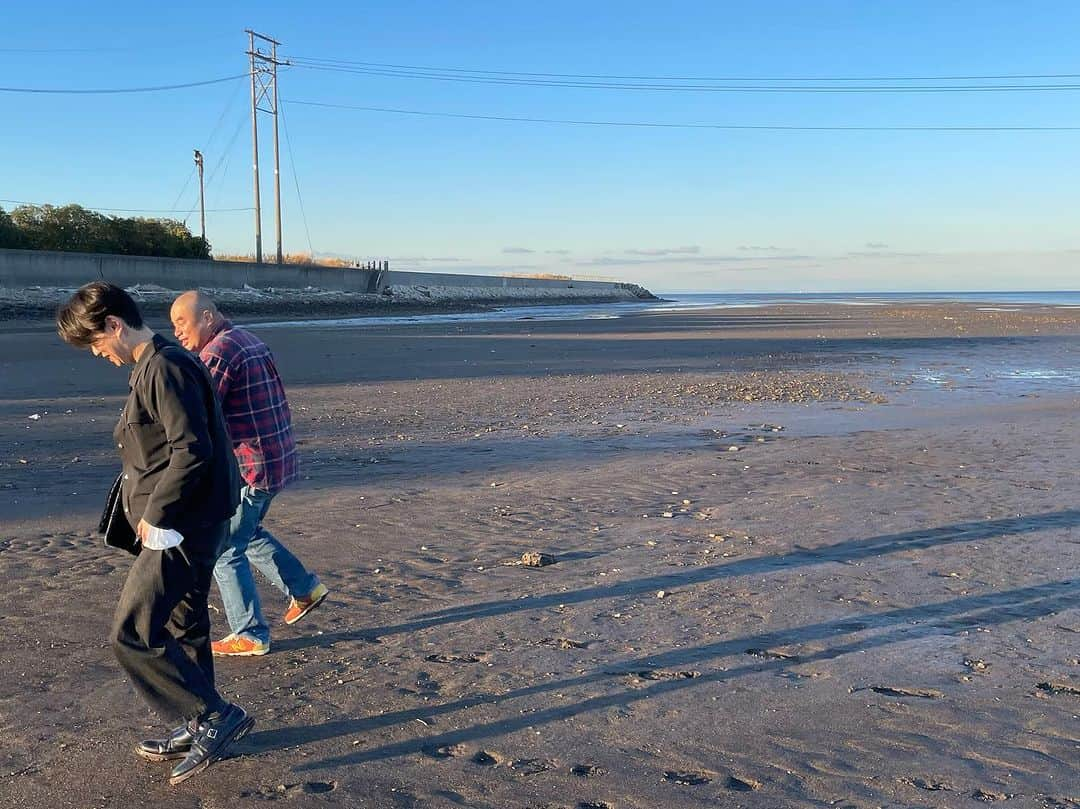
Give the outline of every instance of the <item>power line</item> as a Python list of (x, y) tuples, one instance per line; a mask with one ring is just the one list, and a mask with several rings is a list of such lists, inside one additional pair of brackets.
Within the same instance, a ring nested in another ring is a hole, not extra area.
[[(239, 88), (243, 86), (238, 82), (236, 88), (228, 99), (208, 137), (203, 143), (202, 150), (204, 153), (210, 147), (228, 113), (234, 104)], [(193, 166), (184, 184), (173, 203), (171, 210), (179, 212), (177, 207), (180, 201), (187, 189), (197, 170), (197, 166)], [(185, 221), (194, 209), (193, 206), (185, 216)], [(213, 178), (213, 171), (211, 175), (211, 181)], [(197, 199), (195, 205), (198, 205)]]
[(191, 181), (197, 172), (198, 168), (197, 164), (192, 166), (185, 182), (173, 203), (170, 211), (177, 211), (177, 205), (190, 184)]
[[(225, 147), (221, 152), (206, 181), (206, 187), (212, 189), (219, 170), (222, 168), (223, 163), (227, 164), (227, 161), (236, 140), (246, 120), (246, 111), (241, 116), (233, 133)], [(185, 215), (183, 221), (186, 222), (198, 205), (198, 200), (197, 198)], [(253, 206), (241, 209), (207, 209), (207, 212), (215, 211), (238, 210), (254, 210)]]
[(291, 145), (291, 140), (284, 111), (284, 107), (281, 108), (281, 117), (286, 138), (287, 147), (289, 152), (290, 164), (294, 178), (299, 205), (306, 234), (310, 254), (314, 257), (315, 252), (312, 244), (308, 222), (300, 190), (293, 149)]
[(464, 75), (433, 72), (312, 64), (293, 61), (293, 66), (304, 69), (383, 77), (417, 79), (456, 83), (584, 89), (679, 92), (745, 93), (798, 93), (855, 94), (878, 93), (947, 93), (1080, 91), (1080, 83), (1034, 84), (862, 85), (787, 85), (638, 83), (623, 81), (617, 82), (593, 80), (545, 79), (508, 76)]
[(752, 82), (765, 81), (778, 82), (791, 81), (795, 82), (894, 81), (965, 81), (988, 80), (1022, 80), (1080, 78), (1080, 73), (969, 75), (901, 76), (794, 77), (790, 76), (770, 77), (729, 76), (723, 77), (683, 76), (629, 76), (625, 75), (557, 73), (471, 69), (392, 64), (317, 57), (309, 57), (288, 55), (289, 60), (311, 64), (319, 64), (433, 72), (554, 78), (597, 79), (631, 81), (651, 81)]
[(169, 85), (127, 88), (91, 89), (20, 88), (16, 87), (0, 87), (0, 92), (39, 94), (120, 94), (165, 91), (204, 86), (231, 81), (248, 77), (248, 73), (234, 75), (203, 81)]
[(745, 131), (824, 131), (839, 131), (960, 132), (1061, 132), (1080, 131), (1080, 126), (849, 126), (751, 125), (729, 124), (644, 122), (584, 120), (473, 114), (427, 111), (351, 105), (291, 99), (282, 99), (285, 103), (330, 108), (403, 115), (529, 123), (615, 127), (690, 129)]
[[(176, 211), (170, 209), (146, 209), (112, 208), (87, 205), (79, 205), (77, 206), (94, 211), (117, 212), (146, 213), (172, 213)], [(1, 202), (11, 203), (21, 205), (30, 205), (40, 207), (67, 207), (65, 206), (56, 206), (50, 203), (44, 203), (13, 199), (0, 199)], [(252, 211), (252, 207), (246, 207), (242, 208), (230, 208), (208, 209), (217, 212)]]

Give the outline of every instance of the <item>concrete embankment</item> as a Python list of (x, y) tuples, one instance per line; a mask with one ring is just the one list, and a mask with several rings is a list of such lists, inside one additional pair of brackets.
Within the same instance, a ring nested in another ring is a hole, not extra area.
[(0, 319), (48, 317), (72, 290), (91, 280), (104, 279), (127, 287), (152, 311), (168, 303), (175, 293), (192, 287), (207, 290), (237, 313), (334, 315), (378, 313), (407, 309), (440, 311), (520, 304), (543, 304), (619, 302), (654, 298), (641, 286), (616, 282), (429, 273), (299, 265), (277, 265), (43, 251), (0, 250)]
[(193, 287), (205, 289), (238, 313), (340, 315), (424, 310), (441, 311), (521, 304), (579, 304), (649, 299), (653, 297), (644, 287), (620, 282), (508, 277), (297, 265), (261, 265), (242, 262), (34, 251), (0, 250), (0, 320), (48, 317), (71, 290), (99, 278), (129, 288), (151, 312), (165, 306), (176, 293)]

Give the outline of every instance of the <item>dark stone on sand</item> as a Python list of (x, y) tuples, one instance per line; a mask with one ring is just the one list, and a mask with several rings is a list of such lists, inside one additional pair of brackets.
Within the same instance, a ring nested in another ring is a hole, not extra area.
[(554, 556), (548, 554), (536, 552), (524, 552), (521, 558), (521, 565), (529, 567), (542, 567), (555, 564), (557, 560)]
[(965, 658), (963, 662), (965, 666), (973, 671), (980, 672), (986, 672), (989, 668), (989, 664), (980, 659), (970, 658)]

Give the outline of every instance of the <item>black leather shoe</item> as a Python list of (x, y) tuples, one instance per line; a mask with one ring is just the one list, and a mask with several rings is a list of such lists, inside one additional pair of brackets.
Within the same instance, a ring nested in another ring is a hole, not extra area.
[(167, 738), (146, 740), (142, 741), (135, 749), (136, 754), (146, 760), (156, 762), (185, 758), (190, 750), (194, 738), (195, 723), (191, 722), (173, 730)]
[(169, 784), (178, 784), (207, 768), (210, 764), (224, 757), (226, 750), (231, 744), (244, 736), (254, 724), (254, 720), (241, 707), (230, 704), (213, 719), (206, 719), (199, 722), (189, 751), (184, 759), (172, 769)]

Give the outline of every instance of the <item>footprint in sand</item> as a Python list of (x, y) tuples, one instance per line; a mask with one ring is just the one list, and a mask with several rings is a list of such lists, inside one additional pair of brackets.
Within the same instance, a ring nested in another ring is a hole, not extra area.
[(663, 773), (664, 779), (670, 782), (682, 785), (688, 785), (695, 786), (712, 782), (712, 775), (701, 771), (684, 771), (670, 770)]
[(854, 688), (850, 689), (849, 693), (855, 693), (859, 691), (868, 690), (887, 696), (902, 697), (910, 697), (928, 699), (940, 699), (944, 698), (944, 694), (936, 690), (887, 686), (869, 686), (861, 688)]
[(459, 655), (437, 654), (433, 654), (425, 657), (425, 660), (430, 662), (445, 663), (473, 663), (480, 662), (481, 658), (474, 655)]
[(734, 776), (728, 776), (725, 782), (725, 787), (730, 790), (737, 791), (755, 791), (761, 788), (761, 783), (749, 778), (745, 779)]
[(800, 658), (796, 655), (788, 654), (781, 652), (758, 648), (750, 648), (745, 651), (745, 654), (765, 659), (782, 660), (792, 662), (799, 662)]
[(556, 769), (558, 765), (554, 760), (546, 759), (518, 759), (509, 764), (510, 768), (516, 772), (524, 776), (530, 776)]
[(1068, 684), (1057, 682), (1041, 682), (1036, 685), (1037, 689), (1043, 692), (1051, 694), (1067, 694), (1075, 696), (1080, 696), (1080, 688)]
[(953, 787), (945, 783), (929, 781), (921, 778), (913, 778), (901, 777), (896, 779), (898, 783), (928, 791), (953, 791)]
[(587, 649), (591, 643), (584, 641), (580, 641), (564, 638), (546, 638), (539, 642), (544, 645), (549, 645), (563, 650), (576, 649)]
[(580, 764), (572, 767), (570, 771), (573, 775), (584, 778), (597, 777), (606, 774), (606, 770), (598, 766), (590, 764)]
[(436, 758), (449, 758), (462, 757), (467, 754), (467, 748), (462, 744), (452, 744), (430, 748), (426, 751), (430, 755)]
[(334, 791), (338, 785), (336, 781), (323, 782), (319, 781), (311, 781), (291, 784), (280, 784), (271, 791), (264, 789), (260, 792), (254, 792), (244, 791), (239, 794), (240, 798), (255, 797), (271, 800), (282, 797), (290, 798), (306, 794), (310, 795), (325, 794)]
[(628, 676), (643, 680), (656, 681), (661, 680), (684, 679), (694, 679), (700, 677), (700, 672), (696, 671), (670, 671), (654, 669), (645, 669), (634, 671), (623, 671), (615, 670), (604, 672), (606, 674), (616, 676)]
[(472, 762), (483, 766), (497, 766), (505, 761), (502, 756), (492, 751), (480, 750), (471, 758)]
[(981, 789), (978, 789), (973, 792), (971, 797), (976, 800), (983, 802), (994, 802), (1008, 800), (1014, 796), (1003, 793), (996, 793), (985, 791)]

